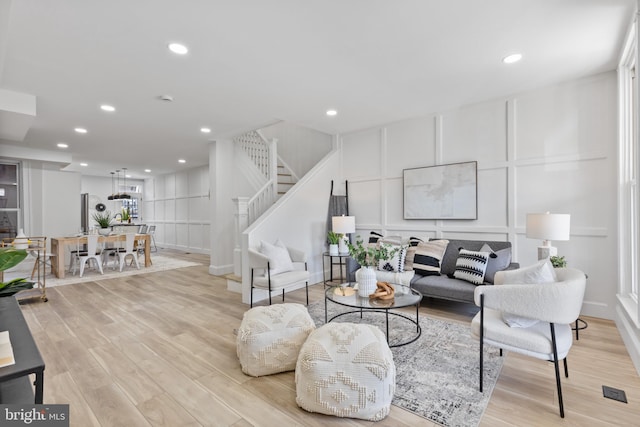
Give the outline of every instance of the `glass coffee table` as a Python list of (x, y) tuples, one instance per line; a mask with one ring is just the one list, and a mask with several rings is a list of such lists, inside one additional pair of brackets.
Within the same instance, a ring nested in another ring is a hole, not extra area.
[[(351, 295), (344, 295), (343, 289), (348, 288), (352, 289), (356, 284), (354, 281), (336, 286), (329, 287), (325, 292), (325, 324), (350, 313), (360, 313), (360, 318), (363, 318), (363, 313), (368, 312), (385, 313), (385, 320), (387, 342), (390, 347), (397, 347), (409, 344), (417, 340), (421, 334), (421, 328), (419, 324), (419, 311), (420, 303), (423, 297), (421, 293), (407, 286), (394, 284), (395, 291), (394, 298), (390, 300), (369, 299), (368, 297), (362, 297), (358, 295), (357, 290)], [(389, 315), (400, 317), (407, 320), (416, 328), (416, 334), (409, 339), (399, 343), (390, 344), (389, 337)], [(356, 309), (339, 313), (329, 318), (328, 315), (328, 301), (339, 305)], [(415, 306), (415, 319), (402, 313), (391, 311), (392, 310), (411, 306)]]

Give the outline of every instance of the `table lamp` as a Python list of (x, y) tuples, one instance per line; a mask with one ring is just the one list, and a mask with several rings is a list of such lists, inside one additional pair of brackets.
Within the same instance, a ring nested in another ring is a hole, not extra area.
[(332, 232), (342, 235), (339, 242), (339, 253), (342, 255), (349, 253), (347, 244), (348, 240), (347, 234), (355, 232), (355, 216), (346, 216), (336, 216), (332, 217)]
[(538, 249), (538, 259), (540, 260), (557, 255), (557, 248), (551, 246), (551, 240), (562, 241), (570, 240), (570, 214), (552, 214), (547, 212), (541, 213), (527, 214), (526, 225), (526, 237), (529, 238), (543, 239), (543, 244)]

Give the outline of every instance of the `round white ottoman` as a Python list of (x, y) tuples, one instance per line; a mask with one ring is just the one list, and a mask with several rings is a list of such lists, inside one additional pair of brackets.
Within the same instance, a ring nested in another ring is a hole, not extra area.
[(395, 388), (395, 377), (396, 373), (392, 355), (384, 334), (376, 327), (371, 325), (335, 322), (327, 324), (317, 329), (310, 334), (300, 351), (295, 371), (296, 393), (296, 402), (302, 408), (308, 411), (343, 417), (358, 418), (373, 421), (381, 420), (388, 415)]
[(315, 325), (304, 305), (288, 303), (267, 306), (255, 307), (245, 312), (236, 339), (238, 357), (244, 373), (253, 376), (260, 376), (294, 370), (300, 349), (310, 332), (315, 329)]

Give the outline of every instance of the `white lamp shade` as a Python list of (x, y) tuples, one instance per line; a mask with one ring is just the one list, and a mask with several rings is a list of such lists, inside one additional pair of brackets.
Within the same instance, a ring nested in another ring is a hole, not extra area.
[(543, 213), (527, 214), (526, 225), (526, 237), (551, 241), (564, 241), (570, 239), (570, 214), (553, 214), (546, 212), (548, 213)]
[(356, 231), (355, 226), (355, 216), (333, 216), (332, 219), (332, 232), (339, 234), (345, 234), (352, 233)]

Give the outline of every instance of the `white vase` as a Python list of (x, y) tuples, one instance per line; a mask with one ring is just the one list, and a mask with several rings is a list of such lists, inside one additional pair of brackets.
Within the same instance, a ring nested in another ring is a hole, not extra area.
[(28, 239), (24, 233), (23, 229), (19, 229), (19, 231), (15, 238), (13, 242), (13, 244), (16, 249), (27, 249), (28, 247)]
[(329, 247), (329, 254), (333, 256), (337, 256), (339, 255), (338, 244), (330, 244)]
[(359, 296), (364, 297), (369, 297), (370, 294), (374, 293), (377, 287), (376, 275), (374, 267), (362, 267), (356, 271), (356, 280), (358, 284), (358, 292)]
[(110, 226), (105, 228), (100, 228), (98, 229), (98, 233), (103, 236), (107, 236), (110, 234), (111, 230)]

